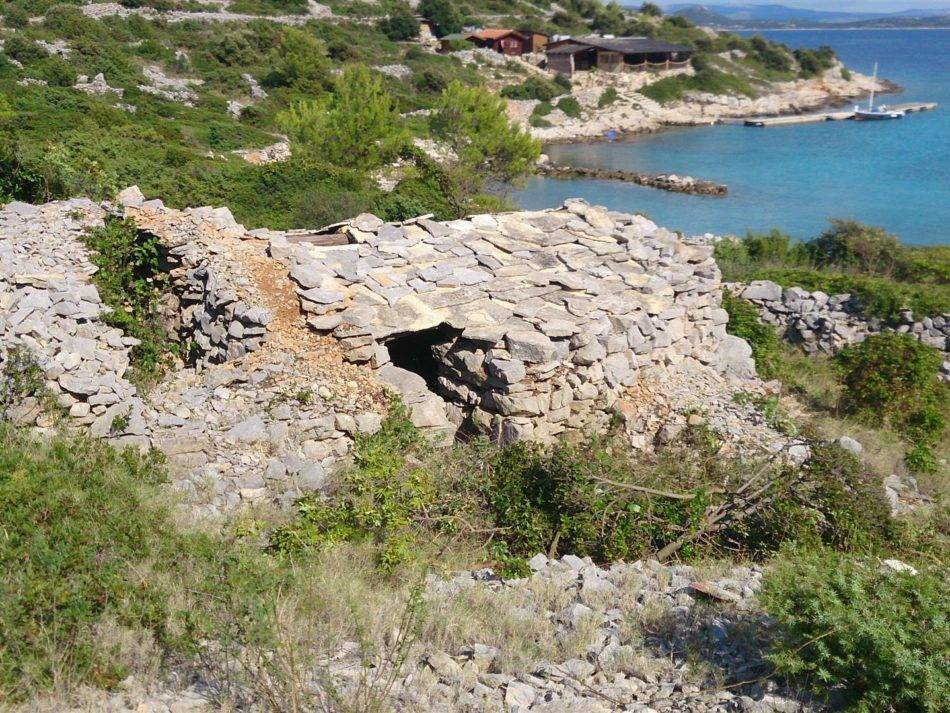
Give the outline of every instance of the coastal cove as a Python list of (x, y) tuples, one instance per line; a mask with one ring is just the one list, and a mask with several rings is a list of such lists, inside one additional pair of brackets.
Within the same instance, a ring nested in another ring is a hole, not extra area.
[(943, 30), (892, 31), (886, 30), (764, 31), (765, 36), (793, 47), (831, 45), (848, 67), (869, 75), (875, 61), (881, 62), (881, 75), (901, 85), (903, 92), (881, 98), (886, 102), (935, 101), (941, 106), (935, 111), (912, 115), (903, 120), (870, 125), (847, 121), (757, 129), (740, 126), (715, 126), (677, 129), (626, 137), (618, 141), (550, 145), (545, 149), (554, 164), (653, 173), (675, 173), (728, 185), (729, 196), (720, 198), (664, 192), (632, 184), (590, 179), (566, 180), (537, 176), (512, 197), (524, 208), (533, 209), (554, 205), (573, 195), (619, 210), (639, 211), (683, 233), (743, 233), (778, 228), (801, 240), (822, 232), (830, 218), (849, 218), (884, 227), (909, 244), (946, 244), (950, 238), (950, 117), (950, 32)]

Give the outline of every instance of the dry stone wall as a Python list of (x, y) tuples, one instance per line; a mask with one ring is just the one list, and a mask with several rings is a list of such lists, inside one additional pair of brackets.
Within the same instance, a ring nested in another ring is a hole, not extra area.
[(166, 298), (165, 309), (169, 316), (169, 323), (180, 339), (193, 341), (204, 361), (218, 363), (239, 358), (258, 349), (263, 342), (272, 316), (267, 309), (255, 303), (253, 283), (238, 263), (221, 248), (221, 239), (242, 238), (247, 232), (235, 221), (228, 208), (199, 208), (186, 211), (170, 211), (159, 201), (146, 201), (138, 189), (133, 187), (119, 194), (118, 199), (125, 208), (125, 214), (132, 218), (141, 229), (157, 232), (164, 250), (174, 294)]
[[(5, 389), (32, 366), (39, 368), (44, 392), (75, 421), (100, 436), (109, 435), (125, 441), (140, 441), (144, 436), (143, 405), (125, 376), (129, 363), (129, 350), (138, 342), (104, 323), (101, 318), (108, 310), (89, 278), (96, 270), (78, 236), (88, 229), (103, 225), (104, 211), (97, 205), (83, 198), (42, 206), (12, 202), (0, 209), (0, 366), (4, 366)], [(33, 395), (12, 405), (8, 416), (19, 422), (44, 426), (52, 424), (40, 398)]]
[(798, 344), (808, 353), (821, 352), (834, 353), (846, 346), (863, 341), (869, 334), (876, 334), (888, 329), (912, 335), (920, 341), (941, 351), (944, 356), (942, 371), (945, 380), (950, 380), (950, 313), (926, 317), (916, 321), (911, 311), (902, 312), (900, 323), (895, 327), (889, 327), (880, 319), (867, 316), (859, 300), (852, 294), (829, 295), (820, 291), (811, 292), (799, 287), (785, 288), (771, 281), (755, 281), (745, 285), (729, 285), (732, 289), (756, 306), (763, 321), (776, 326), (780, 335), (789, 341)]
[(422, 219), (390, 225), (369, 214), (327, 229), (346, 243), (328, 246), (272, 240), (272, 252), (286, 257), (310, 327), (338, 338), (350, 361), (381, 367), (391, 360), (390, 348), (418, 334), (417, 350), (431, 349), (434, 389), (499, 440), (548, 440), (567, 430), (592, 430), (604, 425), (645, 366), (677, 367), (685, 362), (727, 368), (720, 357), (727, 315), (720, 305), (720, 275), (710, 247), (685, 245), (674, 234), (639, 216), (612, 212), (572, 200), (559, 210), (479, 216), (443, 223)]

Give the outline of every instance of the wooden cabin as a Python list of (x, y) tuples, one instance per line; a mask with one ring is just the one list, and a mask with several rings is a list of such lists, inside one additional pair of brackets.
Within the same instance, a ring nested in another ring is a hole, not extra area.
[(478, 47), (490, 49), (505, 55), (518, 56), (531, 51), (532, 40), (530, 34), (508, 29), (484, 29), (479, 31), (468, 34), (467, 39)]
[(464, 40), (472, 43), (477, 47), (489, 49), (508, 56), (518, 56), (528, 53), (543, 52), (549, 37), (543, 33), (497, 28), (487, 28), (477, 31), (450, 35), (442, 38), (442, 53), (451, 51), (451, 41)]
[(569, 76), (578, 71), (588, 71), (592, 69), (609, 72), (659, 70), (686, 66), (693, 53), (692, 48), (642, 37), (603, 38), (596, 37), (562, 39), (546, 45), (547, 69)]

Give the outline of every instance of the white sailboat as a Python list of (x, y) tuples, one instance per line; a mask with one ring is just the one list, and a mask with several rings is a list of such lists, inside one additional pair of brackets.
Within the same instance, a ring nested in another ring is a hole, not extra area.
[(875, 90), (877, 77), (878, 63), (875, 61), (873, 73), (873, 82), (869, 98), (868, 105), (866, 110), (862, 110), (859, 106), (855, 106), (853, 120), (863, 121), (884, 120), (900, 119), (904, 117), (904, 112), (899, 110), (889, 110), (885, 104), (875, 108), (874, 104)]

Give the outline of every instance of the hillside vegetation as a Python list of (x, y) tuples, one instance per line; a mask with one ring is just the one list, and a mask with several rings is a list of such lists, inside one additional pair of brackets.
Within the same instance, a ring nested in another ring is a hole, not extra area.
[[(522, 83), (524, 68), (469, 64), (425, 50), (412, 38), (418, 27), (407, 8), (397, 2), (329, 4), (336, 16), (287, 25), (266, 19), (275, 14), (305, 17), (305, 2), (234, 2), (226, 10), (260, 16), (259, 21), (175, 22), (136, 15), (89, 18), (74, 4), (12, 0), (1, 5), (3, 47), (0, 62), (0, 199), (40, 201), (72, 195), (106, 198), (132, 184), (174, 206), (226, 204), (247, 226), (281, 228), (324, 224), (370, 210), (389, 220), (430, 212), (443, 219), (501, 205), (499, 181), (517, 180), (531, 170), (537, 148), (497, 122), (490, 131), (512, 137), (492, 144), (473, 135), (447, 140), (453, 147), (471, 139), (483, 153), (436, 161), (412, 145), (413, 138), (446, 142), (437, 114), (448, 96), (465, 103), (458, 91), (446, 94), (451, 81), (473, 90), (466, 131), (477, 132), (483, 119), (504, 111), (485, 87)], [(563, 3), (555, 13), (548, 4), (475, 2), (459, 5), (432, 0), (423, 9), (453, 27), (486, 22), (558, 33), (604, 33), (647, 35), (696, 47), (695, 76), (665, 79), (647, 87), (646, 94), (665, 102), (689, 89), (754, 95), (772, 81), (815, 72), (829, 63), (830, 52), (807, 57), (760, 38), (746, 40), (734, 35), (710, 35), (680, 18), (623, 13), (617, 5), (588, 0)], [(232, 152), (267, 147), (289, 134), (291, 159), (253, 166)], [(217, 11), (216, 6), (161, 1), (129, 4), (142, 11)], [(397, 158), (404, 164), (391, 193), (380, 190), (375, 172)], [(369, 156), (350, 152), (354, 145), (385, 139), (385, 151)], [(73, 87), (81, 74), (90, 79), (100, 73), (106, 84), (81, 91)], [(328, 125), (333, 124), (335, 150), (316, 138)], [(557, 105), (568, 113), (572, 106), (566, 98)], [(357, 75), (355, 67), (383, 68)], [(372, 125), (386, 134), (363, 134)]]
[[(949, 693), (940, 655), (948, 640), (946, 601), (936, 583), (946, 544), (935, 531), (891, 520), (873, 474), (838, 446), (814, 444), (809, 466), (798, 475), (776, 471), (769, 496), (714, 534), (690, 539), (717, 483), (743, 480), (752, 465), (716, 456), (716, 440), (696, 432), (650, 458), (635, 455), (608, 438), (579, 448), (563, 445), (547, 455), (524, 445), (499, 448), (481, 442), (433, 452), (396, 407), (378, 434), (359, 440), (352, 468), (341, 472), (330, 500), (303, 500), (291, 521), (253, 509), (212, 531), (195, 530), (175, 517), (174, 501), (157, 489), (163, 479), (161, 460), (117, 452), (102, 443), (65, 435), (42, 439), (6, 425), (0, 427), (0, 504), (6, 517), (0, 559), (6, 574), (0, 588), (0, 700), (15, 702), (52, 693), (67, 697), (82, 683), (110, 689), (131, 675), (146, 682), (171, 668), (195, 673), (219, 688), (212, 699), (225, 706), (249, 700), (276, 712), (292, 699), (304, 710), (387, 710), (388, 678), (371, 667), (403, 663), (427, 649), (485, 640), (485, 630), (504, 651), (506, 671), (523, 671), (535, 655), (574, 656), (584, 640), (549, 642), (530, 638), (541, 620), (505, 620), (503, 631), (494, 629), (503, 614), (487, 601), (466, 604), (418, 594), (423, 574), (492, 560), (508, 577), (527, 573), (523, 557), (540, 551), (589, 553), (597, 562), (660, 554), (685, 541), (676, 556), (696, 564), (715, 554), (769, 559), (781, 549), (781, 565), (765, 602), (786, 626), (786, 637), (773, 637), (770, 651), (792, 677), (820, 671), (836, 683), (861, 682), (848, 690), (859, 703), (886, 699), (896, 689), (914, 709), (938, 711)], [(335, 689), (336, 679), (325, 678), (319, 693), (300, 681), (320, 673), (322, 660), (350, 640), (359, 642), (366, 681), (357, 689)], [(878, 557), (896, 557), (912, 562), (926, 574), (876, 588), (862, 571)], [(919, 642), (896, 644), (884, 632), (907, 625), (911, 606), (928, 643), (921, 659)], [(842, 590), (840, 565), (814, 567), (812, 557), (841, 562), (840, 552), (852, 553), (847, 565), (862, 575)], [(852, 597), (875, 644), (838, 625), (853, 619)], [(831, 649), (812, 650), (801, 644), (816, 634), (832, 635)], [(888, 668), (891, 655), (914, 658), (911, 668)], [(688, 500), (671, 499), (666, 490), (693, 493)], [(793, 546), (804, 552), (802, 563), (786, 549)]]

